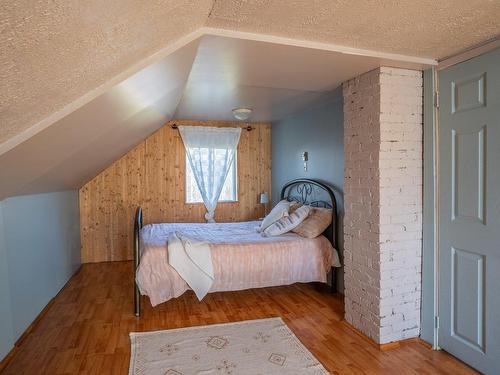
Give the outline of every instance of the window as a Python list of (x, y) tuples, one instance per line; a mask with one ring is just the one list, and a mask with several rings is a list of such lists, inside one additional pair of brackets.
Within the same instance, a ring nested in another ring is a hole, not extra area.
[[(235, 158), (228, 173), (228, 175), (225, 181), (221, 194), (219, 198), (219, 202), (232, 202), (237, 201), (237, 172), (236, 168), (237, 162), (237, 155), (235, 155)], [(186, 155), (186, 203), (204, 203), (202, 198), (199, 190), (188, 159)]]

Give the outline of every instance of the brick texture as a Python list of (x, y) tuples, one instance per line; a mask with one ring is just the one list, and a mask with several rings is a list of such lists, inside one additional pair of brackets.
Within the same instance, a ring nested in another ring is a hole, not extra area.
[(421, 285), (422, 192), (422, 74), (418, 71), (382, 67), (346, 82), (343, 86), (344, 104), (344, 125), (345, 170), (344, 193), (345, 214), (344, 223), (345, 248), (344, 253), (345, 279), (345, 319), (379, 344), (419, 336)]

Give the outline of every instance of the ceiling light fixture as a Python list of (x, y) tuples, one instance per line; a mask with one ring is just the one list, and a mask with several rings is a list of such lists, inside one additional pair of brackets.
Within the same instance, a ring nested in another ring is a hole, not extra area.
[(236, 108), (232, 110), (233, 116), (238, 120), (244, 121), (248, 120), (252, 112), (252, 109), (248, 108)]

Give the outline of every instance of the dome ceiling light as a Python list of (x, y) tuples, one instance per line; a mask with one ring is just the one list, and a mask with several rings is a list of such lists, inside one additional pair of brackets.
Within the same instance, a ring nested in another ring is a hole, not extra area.
[(236, 108), (232, 110), (232, 112), (233, 116), (238, 120), (245, 121), (249, 119), (252, 113), (252, 109), (248, 108)]

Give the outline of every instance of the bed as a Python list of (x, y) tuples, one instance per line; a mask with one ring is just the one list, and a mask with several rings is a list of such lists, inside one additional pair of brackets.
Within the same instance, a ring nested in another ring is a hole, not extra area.
[(273, 237), (264, 237), (255, 230), (261, 222), (255, 221), (232, 223), (163, 223), (142, 225), (142, 211), (140, 206), (137, 210), (134, 225), (134, 256), (135, 272), (134, 295), (134, 314), (139, 317), (141, 312), (140, 295), (147, 295), (154, 306), (180, 296), (191, 288), (168, 263), (167, 241), (170, 235), (177, 231), (181, 231), (190, 237), (210, 244), (214, 275), (214, 281), (209, 292), (231, 291), (291, 284), (301, 282), (327, 282), (327, 275), (331, 270), (332, 280), (332, 290), (335, 290), (335, 268), (340, 266), (336, 245), (337, 206), (335, 196), (331, 188), (320, 181), (308, 179), (296, 179), (285, 184), (281, 191), (281, 198), (320, 207), (332, 208), (332, 223), (321, 236), (314, 238), (303, 238), (294, 233), (288, 233)]

